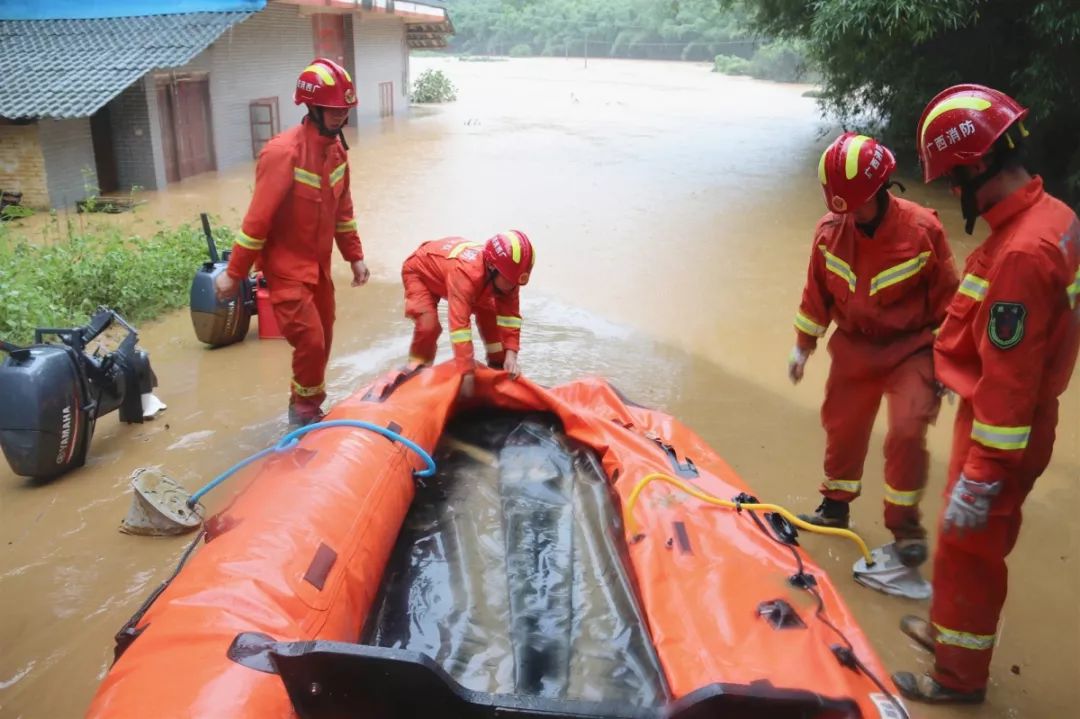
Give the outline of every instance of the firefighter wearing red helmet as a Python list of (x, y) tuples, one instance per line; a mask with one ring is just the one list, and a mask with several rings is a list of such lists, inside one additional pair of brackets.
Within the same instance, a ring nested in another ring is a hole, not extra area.
[(1080, 225), (1074, 211), (1044, 191), (1041, 178), (1031, 175), (1023, 164), (1024, 119), (1029, 111), (1003, 92), (979, 85), (957, 85), (942, 92), (928, 103), (917, 128), (917, 143), (926, 182), (945, 176), (959, 194), (969, 233), (979, 215), (989, 224), (990, 234), (968, 257), (963, 280), (933, 347), (938, 379), (960, 396), (934, 568), (930, 621), (906, 616), (900, 628), (934, 654), (934, 667), (927, 675), (899, 672), (892, 677), (903, 694), (914, 700), (938, 703), (976, 703), (984, 700), (999, 618), (1007, 591), (1006, 559), (1018, 537), (1024, 500), (1050, 461), (1058, 418), (1058, 400), (1072, 376), (1080, 343)]
[(462, 376), (461, 395), (472, 396), (475, 362), (474, 358), (471, 319), (474, 314), (490, 366), (507, 370), (512, 379), (519, 375), (518, 359), (521, 323), (519, 288), (528, 283), (535, 259), (532, 243), (522, 231), (511, 230), (492, 237), (482, 244), (459, 237), (452, 237), (426, 242), (407, 258), (402, 267), (402, 277), (405, 290), (405, 314), (415, 322), (409, 362), (429, 365), (435, 358), (438, 338), (442, 330), (438, 317), (437, 305), (442, 298), (447, 300), (451, 343), (456, 363)]
[(316, 59), (298, 76), (293, 102), (307, 105), (308, 113), (299, 126), (282, 132), (267, 143), (258, 157), (254, 193), (226, 272), (219, 275), (216, 290), (220, 299), (235, 296), (240, 281), (258, 260), (268, 283), (275, 318), (293, 350), (289, 421), (295, 427), (321, 419), (325, 390), (325, 372), (331, 348), (335, 310), (334, 287), (331, 278), (331, 259), (334, 242), (351, 267), (354, 287), (366, 284), (370, 273), (364, 261), (351, 195), (347, 148), (341, 133), (350, 109), (357, 105), (354, 84), (347, 70), (327, 59)]
[(888, 431), (885, 441), (885, 524), (892, 532), (901, 561), (915, 567), (927, 558), (925, 531), (920, 520), (919, 503), (928, 476), (927, 426), (935, 420), (941, 403), (932, 367), (933, 332), (944, 318), (945, 308), (959, 283), (952, 256), (936, 212), (890, 194), (890, 177), (896, 165), (892, 152), (871, 137), (847, 131), (824, 150), (819, 163), (819, 177), (829, 211), (816, 225), (803, 297), (795, 319), (796, 343), (789, 359), (789, 377), (794, 384), (802, 379), (807, 359), (831, 323), (837, 324), (828, 346), (832, 361), (821, 412), (826, 441), (821, 503), (815, 512), (801, 518), (821, 526), (848, 527), (850, 503), (861, 493), (863, 469), (873, 426), (883, 397), (888, 397)]

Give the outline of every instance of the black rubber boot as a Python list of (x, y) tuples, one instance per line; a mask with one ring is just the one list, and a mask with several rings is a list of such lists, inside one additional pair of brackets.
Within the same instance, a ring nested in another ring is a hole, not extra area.
[(925, 562), (928, 557), (928, 548), (927, 541), (923, 538), (910, 538), (906, 539), (896, 539), (895, 545), (899, 559), (904, 566), (914, 568), (921, 566)]
[(914, 701), (933, 704), (975, 704), (982, 703), (985, 699), (985, 689), (976, 690), (965, 692), (955, 690), (942, 686), (928, 674), (915, 675), (909, 672), (897, 672), (892, 675), (892, 679), (903, 696)]
[(296, 429), (322, 420), (325, 415), (320, 408), (316, 408), (302, 407), (291, 402), (288, 408), (288, 420), (290, 429)]
[(798, 515), (800, 519), (817, 526), (839, 528), (849, 528), (849, 504), (845, 502), (824, 498), (813, 514), (802, 514)]

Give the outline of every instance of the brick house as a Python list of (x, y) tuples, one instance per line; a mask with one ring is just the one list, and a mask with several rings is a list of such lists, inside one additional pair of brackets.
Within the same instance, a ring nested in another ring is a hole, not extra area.
[(189, 176), (251, 161), (271, 135), (300, 121), (305, 111), (292, 103), (292, 86), (299, 71), (318, 55), (338, 60), (354, 76), (360, 105), (350, 121), (354, 124), (408, 113), (409, 49), (444, 47), (453, 29), (448, 13), (439, 3), (392, 0), (119, 0), (55, 0), (41, 3), (0, 0), (0, 190), (21, 192), (23, 205), (40, 208), (69, 206), (97, 188), (100, 193), (125, 192), (134, 186), (155, 190)]

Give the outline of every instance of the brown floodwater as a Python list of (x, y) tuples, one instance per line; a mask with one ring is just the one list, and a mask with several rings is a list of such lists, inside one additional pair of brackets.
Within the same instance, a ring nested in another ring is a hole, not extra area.
[[(715, 75), (705, 65), (615, 61), (544, 59), (469, 64), (448, 58), (414, 58), (413, 70), (442, 67), (459, 87), (459, 101), (351, 131), (353, 191), (373, 282), (362, 290), (348, 287), (345, 264), (337, 259), (338, 321), (328, 380), (331, 400), (342, 398), (407, 355), (410, 326), (402, 316), (399, 264), (419, 242), (451, 234), (481, 239), (510, 226), (528, 232), (538, 247), (537, 269), (524, 295), (523, 368), (534, 380), (557, 384), (585, 374), (604, 374), (636, 401), (667, 410), (696, 430), (738, 469), (758, 495), (800, 511), (815, 507), (824, 442), (817, 414), (829, 360), (823, 351), (810, 360), (806, 381), (794, 388), (786, 380), (786, 361), (814, 223), (824, 210), (816, 175), (817, 157), (836, 128), (822, 121), (805, 88)], [(284, 431), (290, 354), (283, 341), (258, 341), (254, 328), (244, 344), (212, 352), (197, 343), (185, 310), (140, 327), (169, 410), (144, 425), (120, 425), (115, 414), (100, 421), (86, 467), (48, 484), (38, 485), (0, 470), (0, 717), (80, 717), (111, 661), (113, 634), (174, 565), (189, 539), (140, 539), (116, 531), (129, 503), (128, 478), (137, 467), (157, 466), (192, 490), (243, 457), (269, 444)], [(1010, 561), (1012, 593), (1005, 608), (987, 705), (974, 709), (914, 709), (917, 716), (1043, 717), (1075, 715), (1080, 702), (1080, 521), (1080, 389), (1075, 382), (1064, 398), (1054, 460), (1025, 505), (1025, 526)], [(167, 191), (143, 194), (144, 205), (125, 215), (34, 217), (14, 229), (40, 241), (57, 241), (67, 223), (106, 223), (145, 233), (211, 212), (219, 223), (238, 224), (251, 193), (251, 165), (171, 184)], [(898, 618), (926, 606), (873, 593), (849, 581), (855, 551), (845, 544), (809, 536), (805, 542), (839, 586), (888, 667), (924, 669), (929, 660), (896, 630)], [(854, 508), (854, 527), (874, 546), (889, 540), (881, 519), (881, 431), (868, 460), (866, 492)], [(939, 209), (958, 257), (965, 257), (985, 231), (965, 237), (954, 198), (904, 175), (907, 196)], [(953, 409), (947, 405), (931, 435), (933, 463), (926, 512), (934, 518), (939, 510)], [(228, 484), (207, 497), (211, 511), (231, 497)]]

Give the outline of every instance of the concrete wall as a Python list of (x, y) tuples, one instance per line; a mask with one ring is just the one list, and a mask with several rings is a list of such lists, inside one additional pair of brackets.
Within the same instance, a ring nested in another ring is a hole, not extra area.
[[(217, 168), (223, 170), (253, 160), (252, 154), (249, 103), (258, 98), (278, 97), (280, 130), (297, 125), (307, 110), (293, 104), (292, 96), (296, 75), (314, 58), (314, 39), (310, 14), (295, 6), (271, 3), (266, 8), (233, 28), (185, 66), (156, 72), (144, 79), (148, 103), (147, 122), (154, 161), (154, 185), (150, 185), (148, 167), (130, 168), (146, 181), (137, 183), (147, 187), (165, 185), (159, 110), (156, 106), (155, 75), (188, 72), (204, 72), (209, 74), (213, 136)], [(394, 82), (394, 114), (406, 114), (408, 110), (408, 51), (405, 42), (405, 26), (402, 18), (353, 13), (347, 21), (346, 51), (355, 53), (355, 74), (359, 103), (357, 120), (363, 122), (379, 117), (379, 82)]]
[(0, 190), (13, 190), (23, 193), (22, 204), (28, 207), (41, 209), (49, 207), (49, 200), (44, 157), (39, 140), (39, 132), (37, 122), (23, 125), (0, 124)]
[(45, 161), (46, 178), (51, 206), (57, 208), (70, 206), (88, 195), (87, 183), (96, 185), (96, 172), (89, 117), (62, 120), (42, 119), (38, 122), (39, 137)]
[(403, 19), (378, 15), (360, 15), (353, 18), (357, 92), (359, 103), (358, 113), (361, 119), (379, 118), (380, 110), (379, 83), (392, 81), (394, 88), (394, 115), (407, 114), (409, 110), (408, 97), (408, 50), (405, 39), (406, 29)]
[(145, 189), (159, 189), (159, 185), (155, 165), (154, 147), (150, 121), (150, 113), (147, 92), (147, 79), (142, 77), (108, 104), (114, 152), (116, 159), (118, 190), (122, 193), (137, 185)]
[[(293, 103), (292, 94), (296, 76), (313, 59), (314, 43), (310, 17), (300, 15), (297, 6), (270, 4), (267, 8), (234, 27), (179, 71), (209, 72), (209, 76), (214, 145), (218, 170), (224, 170), (253, 159), (252, 152), (249, 105), (252, 100), (277, 96), (281, 131), (298, 123), (306, 111)], [(159, 148), (156, 156), (163, 162)]]

